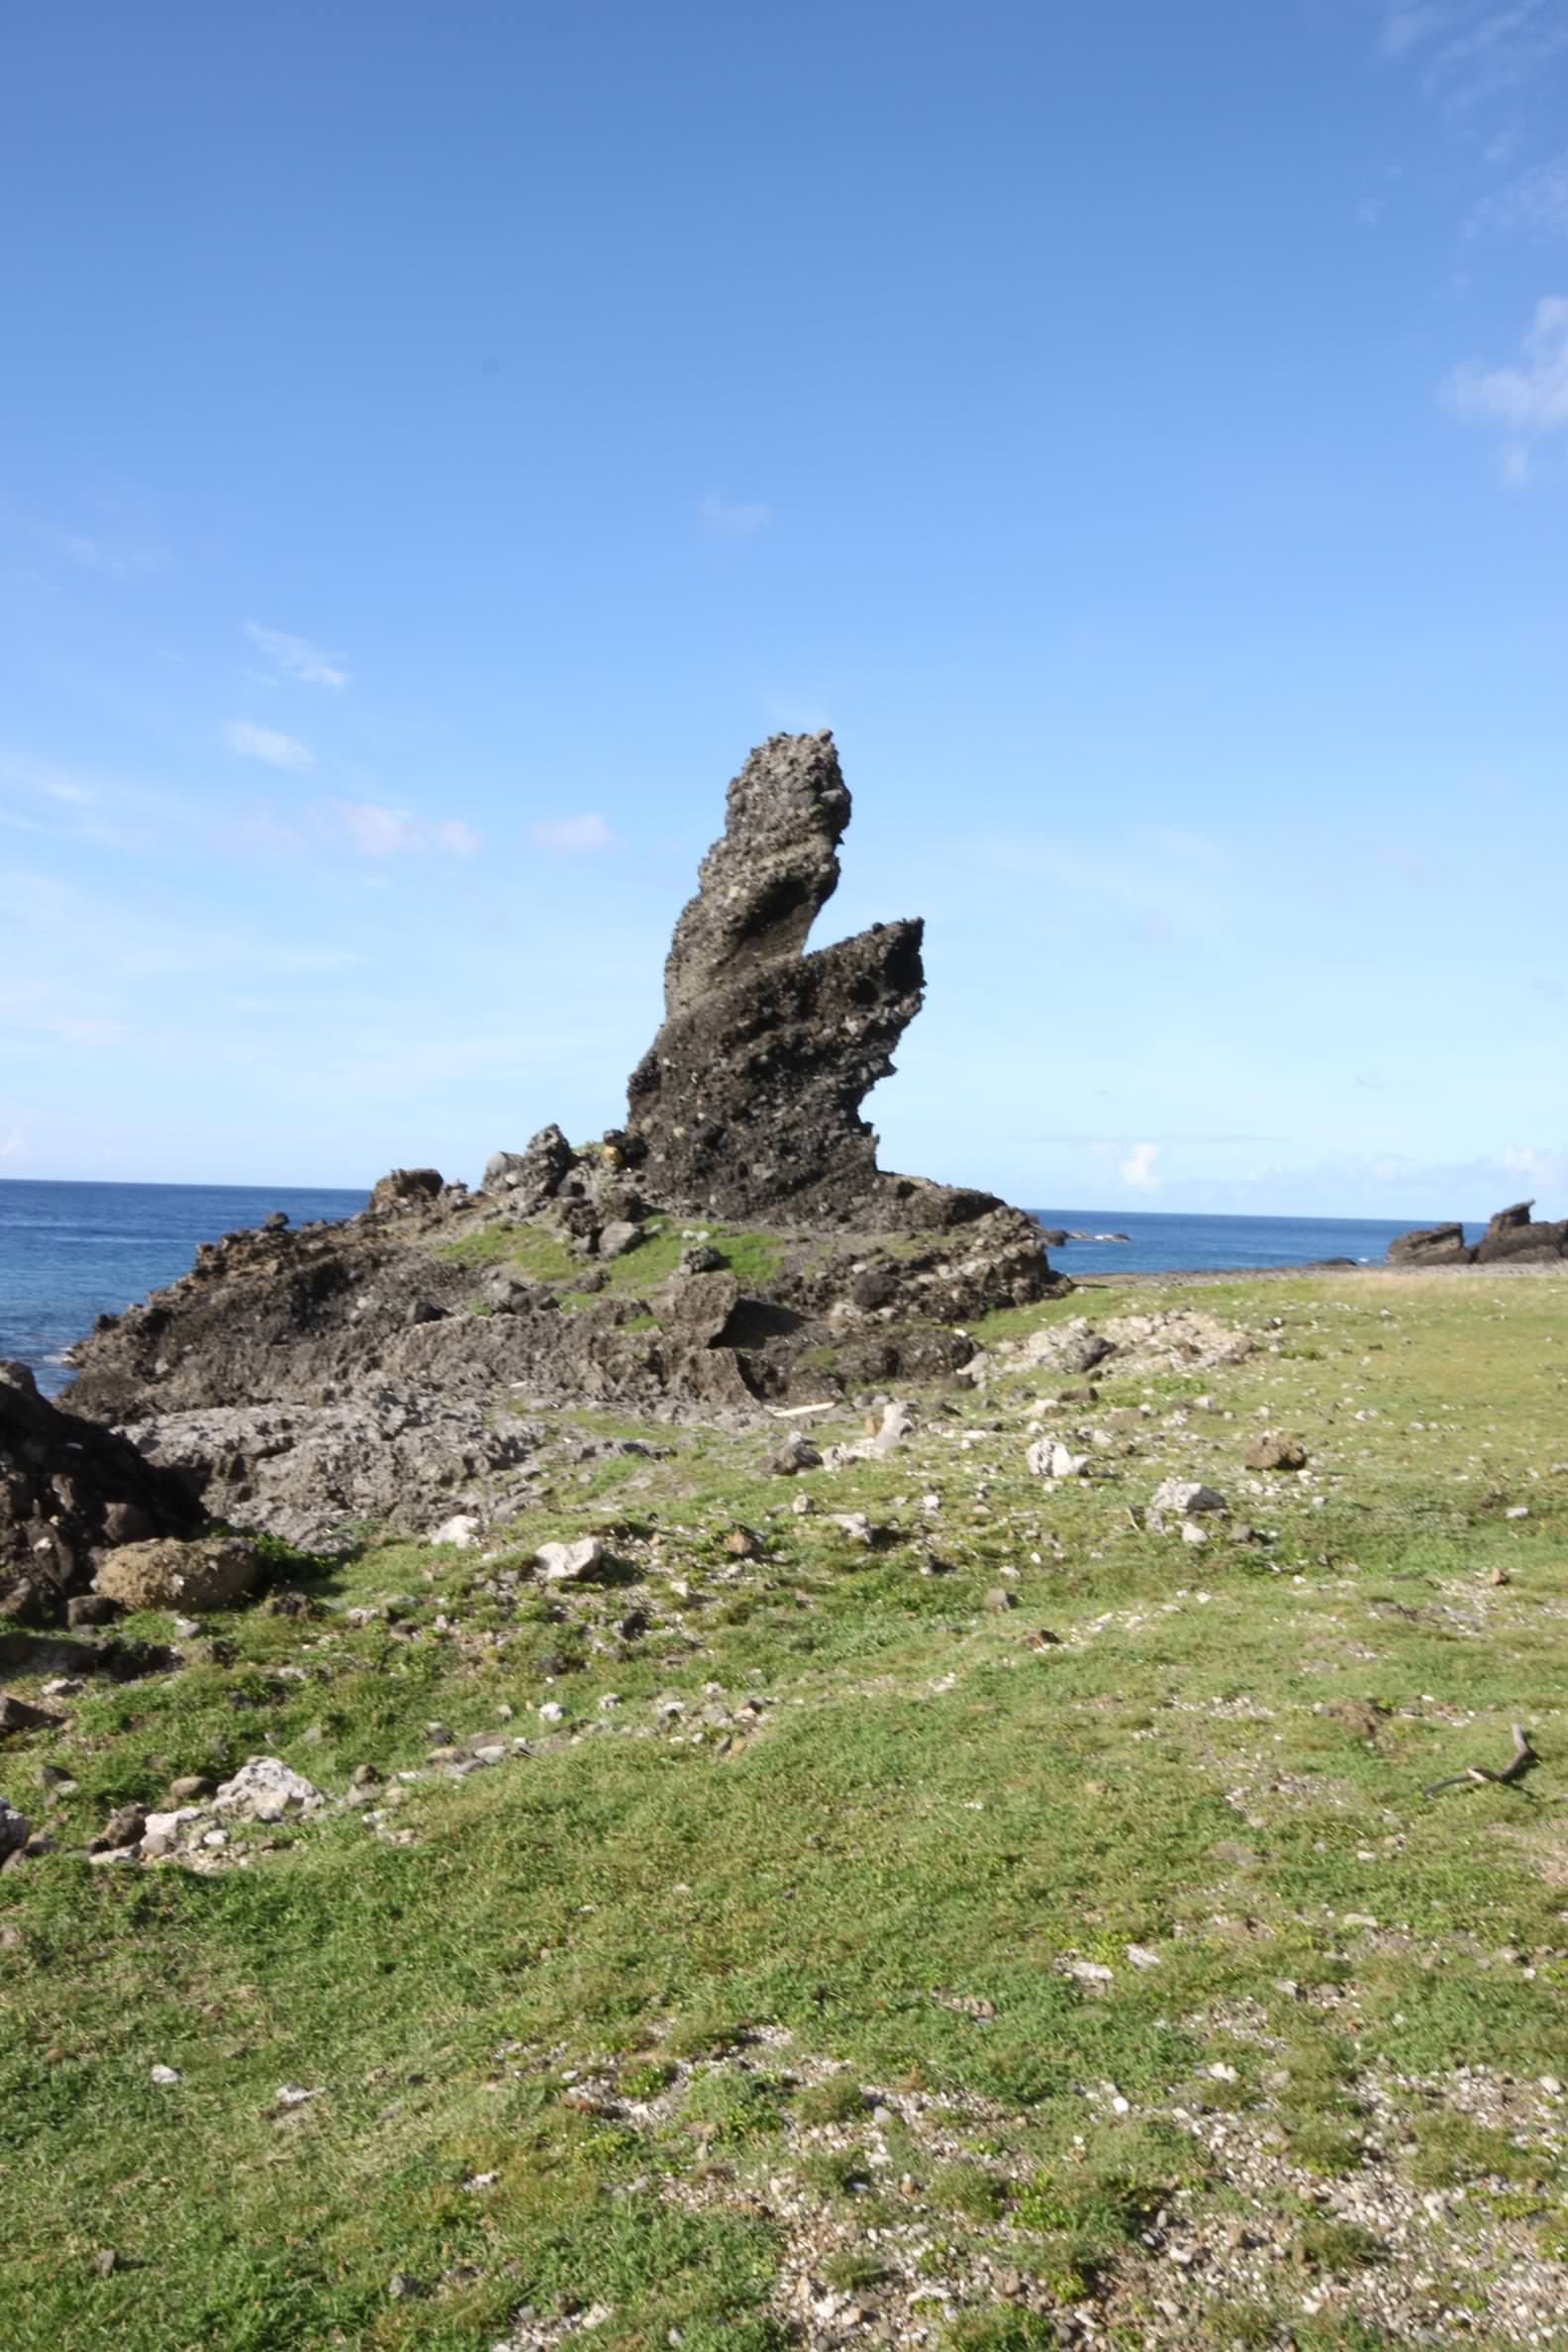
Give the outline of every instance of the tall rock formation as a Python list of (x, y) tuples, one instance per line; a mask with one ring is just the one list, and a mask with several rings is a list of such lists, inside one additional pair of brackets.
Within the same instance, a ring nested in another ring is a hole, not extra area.
[(993, 1197), (884, 1177), (876, 1166), (876, 1135), (859, 1114), (865, 1095), (894, 1069), (890, 1051), (921, 1007), (924, 985), (919, 919), (883, 924), (830, 946), (805, 953), (810, 927), (839, 881), (838, 849), (852, 806), (830, 733), (775, 736), (751, 753), (729, 787), (726, 830), (701, 864), (698, 891), (679, 917), (665, 967), (665, 1022), (629, 1082), (629, 1137), (641, 1158), (638, 1181), (653, 1200), (687, 1214), (831, 1225), (954, 1224), (1000, 1206)]

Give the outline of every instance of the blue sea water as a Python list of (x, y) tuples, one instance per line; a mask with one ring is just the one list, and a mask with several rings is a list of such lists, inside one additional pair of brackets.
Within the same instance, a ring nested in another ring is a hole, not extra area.
[(1389, 1241), (1413, 1226), (1435, 1221), (1414, 1215), (1396, 1221), (1039, 1209), (1031, 1211), (1043, 1227), (1127, 1235), (1126, 1241), (1070, 1241), (1050, 1250), (1051, 1262), (1070, 1275), (1105, 1272), (1215, 1271), (1281, 1267), (1346, 1257), (1367, 1264), (1383, 1261)]
[[(260, 1222), (275, 1209), (285, 1210), (294, 1224), (346, 1218), (365, 1206), (365, 1191), (0, 1180), (0, 1357), (27, 1362), (47, 1394), (57, 1394), (70, 1377), (62, 1352), (104, 1312), (118, 1312), (188, 1270), (198, 1243)], [(1043, 1226), (1127, 1235), (1126, 1241), (1073, 1240), (1052, 1250), (1052, 1261), (1068, 1273), (1241, 1269), (1305, 1263), (1334, 1257), (1380, 1261), (1391, 1237), (1421, 1220), (1382, 1221), (1205, 1216), (1121, 1211), (1041, 1210), (1035, 1213)]]
[(99, 1313), (117, 1312), (189, 1270), (197, 1243), (260, 1222), (275, 1209), (283, 1209), (294, 1224), (347, 1218), (366, 1205), (367, 1191), (0, 1180), (0, 1357), (28, 1363), (45, 1394), (56, 1394), (71, 1376), (61, 1351), (87, 1332)]

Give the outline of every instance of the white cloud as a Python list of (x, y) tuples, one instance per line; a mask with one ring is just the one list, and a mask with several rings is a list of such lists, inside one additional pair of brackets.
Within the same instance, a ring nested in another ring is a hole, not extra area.
[(374, 804), (336, 802), (332, 806), (337, 819), (361, 853), (370, 856), (387, 856), (413, 845), (414, 833), (413, 819), (405, 812), (395, 811)]
[(481, 845), (481, 835), (464, 822), (452, 818), (432, 823), (416, 818), (412, 813), (363, 802), (337, 801), (331, 804), (330, 819), (345, 833), (361, 855), (380, 859), (404, 852), (427, 853), (432, 851), (465, 858), (473, 856)]
[(127, 1033), (126, 1023), (114, 1020), (64, 1019), (53, 1024), (57, 1035), (67, 1042), (88, 1045), (101, 1045), (119, 1042)]
[(586, 813), (574, 817), (532, 825), (530, 829), (530, 837), (536, 847), (551, 852), (568, 854), (606, 851), (619, 846), (618, 836), (598, 813)]
[(68, 559), (80, 567), (123, 582), (161, 569), (165, 557), (160, 549), (148, 544), (112, 544), (90, 535), (74, 534), (65, 536), (61, 543)]
[(1558, 0), (1402, 0), (1384, 10), (1377, 44), (1382, 54), (1396, 64), (1410, 61), (1418, 72), (1422, 93), (1456, 117), (1531, 84), (1568, 43)]
[(448, 820), (438, 824), (432, 830), (432, 836), (437, 846), (450, 854), (466, 857), (474, 856), (481, 844), (481, 835), (461, 820)]
[(1532, 1146), (1510, 1145), (1500, 1154), (1501, 1164), (1511, 1174), (1520, 1176), (1543, 1191), (1554, 1191), (1568, 1183), (1568, 1151)]
[(699, 514), (702, 529), (708, 537), (723, 539), (745, 539), (755, 536), (770, 526), (774, 518), (771, 508), (763, 502), (728, 503), (718, 493), (710, 492), (700, 501)]
[(301, 637), (249, 621), (244, 623), (244, 634), (251, 643), (280, 669), (300, 682), (336, 689), (345, 687), (348, 674), (339, 663)]
[(1406, 6), (1393, 9), (1385, 17), (1380, 32), (1379, 47), (1383, 55), (1393, 58), (1404, 56), (1440, 28), (1449, 12), (1440, 6)]
[(1151, 1141), (1135, 1142), (1128, 1155), (1120, 1165), (1118, 1172), (1123, 1182), (1130, 1189), (1151, 1194), (1159, 1191), (1161, 1179), (1154, 1166), (1161, 1146)]
[(1502, 478), (1510, 487), (1520, 487), (1531, 478), (1532, 468), (1528, 442), (1531, 438), (1568, 430), (1568, 296), (1552, 295), (1538, 300), (1531, 326), (1522, 338), (1519, 362), (1495, 368), (1473, 360), (1454, 370), (1445, 387), (1447, 401), (1462, 422), (1493, 425), (1506, 430), (1499, 460)]
[(19, 1131), (13, 1129), (0, 1138), (0, 1159), (20, 1157), (25, 1149), (24, 1140)]
[(281, 731), (259, 726), (245, 719), (229, 722), (225, 730), (225, 736), (230, 748), (240, 756), (255, 759), (276, 767), (301, 772), (315, 766), (315, 754), (308, 746)]
[(1470, 223), (1472, 233), (1487, 232), (1568, 238), (1568, 149), (1521, 174), (1477, 206)]

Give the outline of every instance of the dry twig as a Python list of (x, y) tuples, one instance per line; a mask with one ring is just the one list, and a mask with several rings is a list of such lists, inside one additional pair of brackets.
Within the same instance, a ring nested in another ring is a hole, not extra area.
[(1463, 1771), (1427, 1785), (1424, 1794), (1428, 1799), (1445, 1788), (1462, 1785), (1477, 1786), (1487, 1783), (1507, 1786), (1516, 1785), (1541, 1761), (1524, 1726), (1516, 1724), (1513, 1728), (1515, 1749), (1509, 1762), (1500, 1772), (1481, 1765), (1470, 1765)]

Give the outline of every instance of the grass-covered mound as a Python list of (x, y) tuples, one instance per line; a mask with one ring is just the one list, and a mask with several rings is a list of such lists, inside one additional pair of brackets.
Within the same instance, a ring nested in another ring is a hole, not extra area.
[[(150, 1614), (123, 1630), (182, 1645), (181, 1670), (115, 1687), (6, 1686), (67, 1718), (0, 1745), (0, 1792), (54, 1843), (0, 1873), (0, 2332), (9, 2352), (547, 2347), (743, 2352), (792, 2343), (1395, 2345), (1550, 2343), (1568, 2288), (1565, 2052), (1568, 1660), (1568, 1293), (1557, 1281), (1362, 1277), (1079, 1294), (999, 1322), (991, 1336), (1192, 1304), (1251, 1335), (1247, 1359), (1172, 1372), (1124, 1351), (1075, 1379), (996, 1353), (996, 1377), (915, 1396), (916, 1429), (884, 1457), (771, 1476), (778, 1435), (805, 1424), (818, 1448), (862, 1434), (858, 1412), (742, 1438), (577, 1414), (581, 1455), (504, 1553), (389, 1547), (326, 1569), (280, 1561), (274, 1601), (182, 1633)], [(162, 1807), (180, 1776), (222, 1777), (255, 1754), (277, 1755), (332, 1800), (314, 1819), (232, 1825), (188, 1860), (89, 1862), (84, 1849), (117, 1806)], [(1147, 1508), (1166, 1478), (1207, 1482), (1229, 1502), (1192, 1543)], [(590, 1581), (546, 1588), (531, 1570), (537, 1543), (588, 1530), (606, 1545)], [(1422, 1788), (1472, 1762), (1501, 1767), (1523, 1721), (1544, 1762), (1524, 1784)], [(1267, 1430), (1300, 1440), (1305, 1470), (1250, 1470), (1243, 1456)], [(1086, 1467), (1054, 1480), (1026, 1466), (1033, 1421)]]

